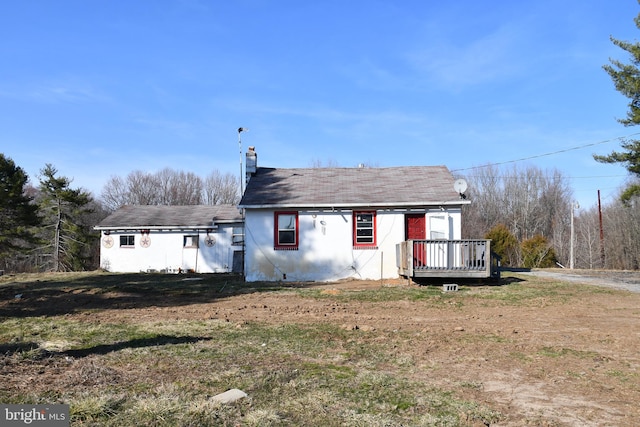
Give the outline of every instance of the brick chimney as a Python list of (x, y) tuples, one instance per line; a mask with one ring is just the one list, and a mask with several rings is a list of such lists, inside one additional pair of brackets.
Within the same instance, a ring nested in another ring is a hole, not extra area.
[(245, 169), (246, 179), (246, 183), (248, 183), (252, 175), (256, 174), (257, 168), (257, 154), (254, 146), (249, 146), (246, 155), (246, 164)]

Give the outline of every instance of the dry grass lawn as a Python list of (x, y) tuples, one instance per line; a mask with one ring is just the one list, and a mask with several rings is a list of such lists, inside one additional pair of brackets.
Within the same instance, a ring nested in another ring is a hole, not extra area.
[[(318, 425), (329, 426), (640, 426), (640, 353), (640, 294), (601, 287), (512, 274), (501, 285), (463, 284), (457, 292), (442, 292), (442, 286), (417, 286), (404, 281), (315, 284), (244, 283), (235, 275), (209, 275), (111, 274), (95, 272), (89, 273), (0, 276), (0, 403), (70, 403), (73, 426), (253, 426)], [(220, 404), (211, 397), (233, 387), (245, 391), (248, 397), (232, 404)]]

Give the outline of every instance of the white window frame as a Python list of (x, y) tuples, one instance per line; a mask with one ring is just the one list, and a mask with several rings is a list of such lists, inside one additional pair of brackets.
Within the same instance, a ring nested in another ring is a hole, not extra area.
[(197, 235), (184, 235), (183, 240), (183, 247), (186, 248), (198, 248), (199, 246), (199, 236)]

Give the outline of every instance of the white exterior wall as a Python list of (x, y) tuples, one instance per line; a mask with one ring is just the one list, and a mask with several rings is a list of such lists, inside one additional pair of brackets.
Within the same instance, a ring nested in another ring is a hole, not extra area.
[[(457, 208), (443, 212), (439, 209), (417, 211), (395, 210), (376, 210), (376, 235), (377, 249), (353, 249), (353, 210), (319, 211), (298, 211), (299, 237), (299, 245), (297, 250), (274, 250), (274, 210), (260, 210), (248, 209), (245, 213), (245, 280), (250, 281), (330, 281), (349, 278), (373, 280), (395, 278), (399, 277), (395, 257), (397, 244), (405, 239), (405, 213), (413, 214), (422, 212), (426, 213), (426, 239), (430, 236), (430, 224), (442, 226), (447, 239), (461, 239), (461, 210)], [(370, 211), (373, 209), (359, 209), (356, 211)]]
[[(242, 251), (242, 245), (231, 245), (233, 226), (221, 226), (208, 234), (215, 239), (215, 243), (211, 246), (206, 245), (207, 234), (206, 230), (156, 231), (152, 229), (148, 235), (141, 234), (139, 230), (133, 231), (113, 231), (107, 236), (103, 230), (101, 238), (100, 261), (101, 268), (111, 272), (134, 272), (159, 271), (174, 272), (191, 270), (200, 273), (232, 272), (233, 251)], [(120, 235), (133, 235), (135, 240), (135, 247), (120, 247)], [(198, 247), (184, 247), (184, 239), (187, 236), (198, 235)], [(149, 246), (145, 247), (140, 243), (144, 237), (148, 237), (150, 242)], [(105, 243), (105, 239), (110, 237), (113, 243), (111, 247)]]

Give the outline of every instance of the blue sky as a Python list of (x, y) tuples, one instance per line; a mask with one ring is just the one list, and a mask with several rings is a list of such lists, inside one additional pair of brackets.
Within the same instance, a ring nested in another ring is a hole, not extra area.
[(26, 1), (0, 3), (0, 149), (37, 182), (38, 171), (49, 162), (74, 183), (99, 195), (110, 176), (138, 170), (153, 172), (168, 167), (205, 176), (214, 170), (239, 174), (238, 126), (250, 129), (242, 135), (242, 146), (256, 145), (259, 166), (306, 167), (317, 161), (351, 167), (363, 163), (382, 167), (408, 165), (443, 165), (469, 175), (469, 168), (490, 163), (558, 169), (570, 180), (576, 198), (584, 208), (595, 205), (599, 188), (604, 202), (611, 201), (627, 178), (623, 166), (595, 163), (592, 153), (607, 154), (620, 146), (617, 138), (640, 132), (640, 128), (626, 128), (615, 120), (625, 116), (627, 100), (617, 92), (602, 66), (611, 58), (627, 61), (625, 53), (610, 42), (609, 36), (634, 42), (640, 34), (632, 19), (640, 12), (637, 0), (451, 1), (339, 1), (249, 0)]

